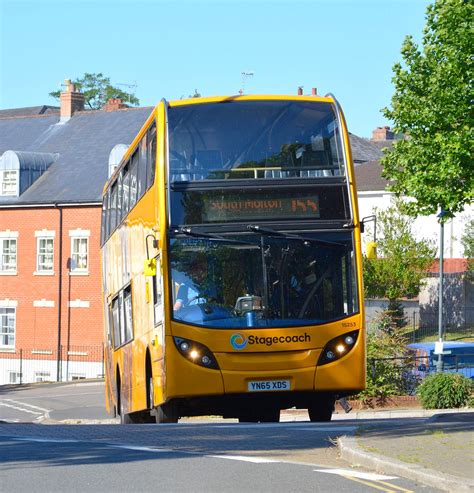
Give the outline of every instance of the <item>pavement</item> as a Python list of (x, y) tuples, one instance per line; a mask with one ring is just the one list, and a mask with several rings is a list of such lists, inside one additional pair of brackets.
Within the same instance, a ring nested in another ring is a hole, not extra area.
[[(354, 419), (374, 419), (374, 425), (365, 422), (352, 437), (342, 437), (337, 440), (341, 457), (353, 466), (362, 466), (379, 473), (397, 475), (449, 492), (474, 492), (474, 409), (448, 410), (440, 410), (430, 411), (413, 409), (409, 410), (359, 412), (354, 415), (346, 415)], [(385, 418), (412, 418), (397, 427), (395, 420), (380, 421)], [(425, 418), (416, 422), (413, 418)], [(336, 419), (343, 419), (342, 416), (336, 415)]]

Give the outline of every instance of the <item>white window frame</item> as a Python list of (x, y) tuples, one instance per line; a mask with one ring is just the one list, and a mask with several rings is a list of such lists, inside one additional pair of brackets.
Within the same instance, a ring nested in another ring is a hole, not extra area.
[[(22, 373), (17, 371), (9, 371), (9, 383), (12, 384), (19, 384), (22, 380)], [(14, 374), (15, 376), (12, 382), (12, 377)]]
[[(75, 230), (70, 230), (69, 235), (71, 239), (71, 243), (70, 250), (71, 254), (70, 256), (71, 260), (70, 275), (88, 275), (89, 271), (90, 260), (89, 256), (90, 252), (89, 243), (90, 234), (90, 230), (77, 229)], [(75, 252), (74, 248), (74, 244), (76, 240), (84, 240), (86, 243), (86, 267), (78, 267), (77, 256), (81, 255), (80, 252)]]
[(83, 380), (87, 378), (85, 373), (79, 373), (75, 372), (73, 373), (69, 373), (69, 377), (68, 380), (71, 381)]
[[(0, 349), (5, 350), (14, 350), (16, 341), (16, 307), (14, 303), (0, 303)], [(7, 332), (4, 328), (9, 328), (9, 318), (13, 319), (13, 333)], [(5, 335), (8, 338), (13, 337), (13, 344), (4, 344), (3, 342)], [(4, 316), (7, 322), (4, 327)], [(13, 310), (12, 312), (8, 312), (9, 310)]]
[[(0, 196), (19, 196), (19, 171), (15, 169), (5, 169), (1, 171), (1, 179)], [(10, 174), (15, 178), (6, 178)]]
[[(0, 275), (17, 275), (18, 250), (18, 232), (8, 230), (6, 231), (0, 231)], [(15, 249), (14, 253), (6, 253), (6, 245), (10, 245), (9, 249), (11, 249), (11, 244), (13, 241), (15, 245)], [(14, 261), (7, 264), (3, 261), (7, 256), (14, 257)], [(5, 268), (4, 269), (5, 265), (14, 266), (10, 268)]]
[(52, 380), (51, 377), (51, 372), (42, 370), (39, 370), (34, 372), (34, 382), (48, 382)]
[[(51, 275), (54, 274), (54, 237), (48, 236), (37, 236), (36, 263), (36, 274), (47, 274)], [(47, 251), (41, 252), (41, 242), (51, 242), (52, 246), (51, 253)], [(43, 257), (45, 258), (51, 256), (51, 263), (41, 262), (40, 258)], [(47, 266), (50, 268), (45, 268)]]

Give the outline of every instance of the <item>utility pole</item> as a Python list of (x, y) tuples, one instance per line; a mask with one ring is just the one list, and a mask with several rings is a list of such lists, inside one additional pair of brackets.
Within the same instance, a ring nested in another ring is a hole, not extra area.
[(439, 295), (438, 332), (438, 349), (437, 372), (441, 372), (443, 369), (443, 320), (443, 303), (444, 281), (444, 217), (449, 213), (441, 207), (441, 211), (438, 215), (440, 226), (440, 237), (439, 241), (440, 245), (439, 260)]

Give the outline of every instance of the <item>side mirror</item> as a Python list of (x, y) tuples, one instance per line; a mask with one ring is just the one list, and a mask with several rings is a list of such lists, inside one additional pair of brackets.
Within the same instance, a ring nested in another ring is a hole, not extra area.
[(154, 259), (149, 259), (145, 260), (144, 265), (144, 275), (147, 276), (156, 276), (157, 268), (157, 266), (156, 259), (152, 258)]
[(368, 259), (376, 259), (377, 257), (377, 253), (376, 249), (377, 247), (377, 243), (373, 241), (369, 241), (371, 242), (367, 242), (366, 247), (366, 255)]

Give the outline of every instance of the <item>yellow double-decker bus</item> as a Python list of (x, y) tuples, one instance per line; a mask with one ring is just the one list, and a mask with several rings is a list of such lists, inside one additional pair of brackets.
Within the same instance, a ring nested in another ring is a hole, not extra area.
[(311, 421), (330, 421), (336, 398), (360, 391), (365, 386), (365, 344), (362, 293), (360, 232), (353, 167), (346, 123), (336, 100), (331, 96), (262, 96), (205, 97), (169, 102), (162, 100), (155, 108), (103, 190), (102, 258), (105, 319), (106, 391), (107, 409), (117, 411), (122, 423), (177, 422), (180, 417), (214, 414), (250, 422), (278, 422), (282, 408), (307, 408)]

